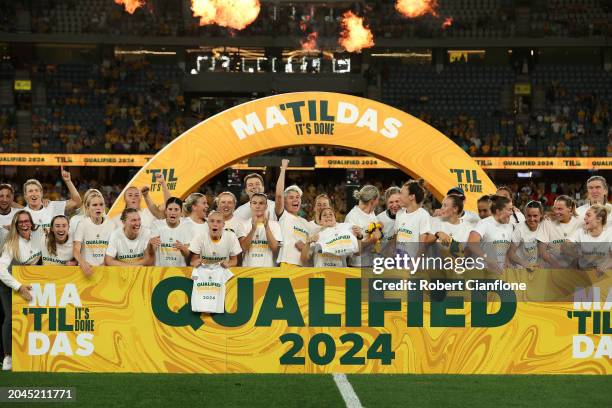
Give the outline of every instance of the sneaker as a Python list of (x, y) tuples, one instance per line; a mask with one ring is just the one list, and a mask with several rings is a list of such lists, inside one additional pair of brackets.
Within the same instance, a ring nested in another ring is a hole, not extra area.
[(12, 369), (12, 358), (10, 355), (6, 355), (8, 356), (5, 356), (3, 361), (2, 368), (3, 371), (11, 371)]

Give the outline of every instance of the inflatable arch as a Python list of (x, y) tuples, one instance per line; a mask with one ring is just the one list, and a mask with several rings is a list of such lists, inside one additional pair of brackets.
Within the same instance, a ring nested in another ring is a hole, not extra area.
[[(183, 133), (158, 153), (133, 177), (128, 186), (142, 187), (150, 184), (152, 197), (157, 203), (162, 200), (160, 186), (155, 183), (155, 172), (163, 171), (166, 175), (173, 195), (184, 198), (210, 178), (238, 161), (269, 151), (296, 146), (312, 145), (335, 146), (362, 151), (394, 165), (411, 176), (424, 178), (430, 189), (439, 200), (451, 187), (460, 186), (467, 192), (466, 208), (475, 209), (478, 196), (495, 192), (495, 186), (480, 166), (464, 151), (443, 134), (424, 122), (402, 111), (372, 100), (343, 94), (320, 92), (299, 92), (276, 95), (244, 103), (211, 117)], [(124, 207), (123, 193), (110, 210), (110, 216), (117, 215)]]

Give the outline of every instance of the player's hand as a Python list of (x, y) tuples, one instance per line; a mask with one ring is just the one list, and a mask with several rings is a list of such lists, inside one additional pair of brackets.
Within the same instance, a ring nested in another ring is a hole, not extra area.
[(302, 241), (297, 241), (294, 246), (296, 246), (294, 247), (300, 251), (302, 251), (302, 249), (307, 245)]
[(176, 240), (174, 244), (174, 248), (182, 252), (184, 252), (188, 250), (188, 245), (180, 242), (180, 241)]
[(164, 176), (162, 172), (156, 172), (155, 174), (155, 178), (157, 183), (161, 183), (165, 182), (165, 180)]
[(155, 236), (150, 239), (149, 244), (154, 248), (152, 249), (157, 250), (161, 245), (161, 240), (159, 235), (157, 236)]
[(41, 200), (43, 207), (47, 208), (49, 206), (50, 202), (50, 200), (45, 198)]
[(443, 232), (438, 232), (437, 234), (438, 238), (438, 241), (444, 245), (448, 245), (450, 244), (452, 240), (450, 236), (447, 234)]
[(21, 285), (21, 286), (18, 291), (18, 292), (26, 301), (30, 301), (32, 300), (32, 296), (30, 291), (32, 290), (32, 286), (30, 285)]
[(281, 164), (281, 168), (282, 170), (286, 170), (287, 169), (289, 164), (289, 160), (287, 159), (282, 159)]
[(144, 196), (148, 196), (150, 189), (150, 187), (148, 186), (142, 186), (140, 190), (142, 195)]
[(71, 175), (69, 171), (64, 170), (63, 166), (60, 167), (61, 173), (61, 177), (65, 183), (67, 183), (71, 181)]
[(226, 261), (222, 261), (218, 264), (222, 267), (227, 269), (229, 266), (228, 262)]
[(437, 209), (433, 212), (432, 217), (440, 217), (442, 215), (442, 211), (441, 209)]
[(78, 264), (79, 263), (75, 260), (71, 260), (66, 263), (66, 266), (77, 266)]
[(92, 276), (93, 272), (93, 268), (92, 267), (89, 263), (85, 262), (80, 263), (80, 267), (86, 277), (88, 277)]
[(352, 232), (355, 237), (359, 237), (361, 234), (361, 228), (359, 226), (353, 225), (352, 228)]

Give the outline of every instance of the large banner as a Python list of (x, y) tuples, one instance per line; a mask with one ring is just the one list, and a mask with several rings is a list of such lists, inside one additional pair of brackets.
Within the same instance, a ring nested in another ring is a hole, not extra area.
[[(33, 286), (34, 298), (29, 304), (16, 294), (13, 298), (13, 371), (85, 372), (284, 373), (357, 373), (568, 374), (612, 374), (612, 328), (610, 320), (612, 298), (598, 288), (585, 289), (576, 301), (539, 303), (522, 301), (511, 291), (502, 289), (485, 291), (476, 284), (468, 287), (469, 302), (448, 294), (440, 301), (427, 301), (417, 294), (397, 298), (385, 291), (373, 295), (369, 287), (383, 287), (380, 279), (363, 278), (360, 269), (273, 268), (265, 269), (235, 268), (226, 290), (226, 313), (213, 315), (191, 312), (190, 297), (193, 283), (190, 268), (106, 267), (96, 269), (92, 278), (86, 278), (78, 267), (15, 267), (13, 273), (17, 279)], [(610, 287), (609, 277), (600, 286)]]

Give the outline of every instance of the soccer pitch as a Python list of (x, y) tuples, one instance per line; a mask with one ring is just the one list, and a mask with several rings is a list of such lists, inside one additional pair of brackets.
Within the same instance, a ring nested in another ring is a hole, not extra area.
[[(171, 404), (177, 407), (187, 406), (210, 407), (343, 407), (347, 405), (332, 375), (260, 375), (237, 374), (212, 375), (176, 374), (75, 374), (53, 373), (0, 373), (1, 387), (74, 387), (76, 391), (76, 403), (34, 403), (15, 406), (58, 407), (166, 407)], [(510, 376), (476, 375), (347, 375), (349, 381), (362, 407), (491, 407), (540, 407), (571, 408), (602, 406), (609, 406), (612, 376), (532, 375)], [(0, 403), (3, 407), (14, 404)]]

